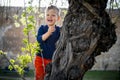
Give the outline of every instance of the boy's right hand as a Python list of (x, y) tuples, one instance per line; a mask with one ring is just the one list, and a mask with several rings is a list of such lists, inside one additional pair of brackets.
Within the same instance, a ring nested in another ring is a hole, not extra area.
[(49, 36), (53, 34), (52, 33), (55, 31), (55, 27), (49, 27), (47, 32), (46, 33), (42, 35), (42, 39), (44, 42), (47, 38), (48, 39)]
[(55, 28), (53, 27), (49, 27), (48, 30), (49, 33), (52, 34), (52, 32), (56, 31), (55, 30)]

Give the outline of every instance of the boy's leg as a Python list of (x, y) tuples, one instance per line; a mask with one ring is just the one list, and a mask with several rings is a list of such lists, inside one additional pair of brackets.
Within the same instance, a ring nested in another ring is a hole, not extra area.
[(36, 80), (44, 80), (45, 72), (44, 74), (45, 70), (44, 72), (44, 68), (48, 63), (52, 62), (50, 61), (52, 60), (44, 59), (44, 67), (43, 66), (43, 62), (41, 57), (37, 56), (36, 55), (35, 62), (35, 71), (36, 75), (35, 73)]
[(44, 70), (42, 64), (42, 59), (38, 56), (36, 56), (35, 61), (35, 75), (36, 79), (34, 80), (44, 80), (44, 73), (45, 75)]

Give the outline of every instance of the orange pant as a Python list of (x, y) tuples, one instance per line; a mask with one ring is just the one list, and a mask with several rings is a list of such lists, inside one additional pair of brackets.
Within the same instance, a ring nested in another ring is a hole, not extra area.
[[(38, 56), (36, 56), (35, 61), (35, 77), (36, 79), (34, 80), (44, 80), (45, 72), (44, 70), (46, 65), (52, 61), (47, 59), (46, 59), (41, 60), (43, 59), (42, 58)], [(43, 64), (43, 60), (44, 60), (44, 67)]]

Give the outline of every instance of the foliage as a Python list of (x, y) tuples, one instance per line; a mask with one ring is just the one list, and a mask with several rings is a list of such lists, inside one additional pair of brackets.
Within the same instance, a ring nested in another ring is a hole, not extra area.
[(36, 42), (32, 42), (31, 43), (30, 38), (32, 35), (35, 39), (36, 35), (36, 29), (35, 31), (36, 27), (35, 29), (36, 24), (35, 13), (33, 12), (37, 12), (34, 10), (36, 9), (31, 6), (28, 7), (27, 6), (20, 17), (20, 18), (20, 23), (18, 21), (17, 21), (19, 17), (16, 15), (14, 15), (14, 19), (16, 20), (15, 23), (16, 27), (19, 27), (21, 22), (22, 25), (26, 27), (23, 28), (23, 32), (25, 37), (23, 40), (24, 47), (21, 48), (22, 54), (18, 55), (16, 59), (11, 59), (10, 62), (12, 65), (9, 65), (9, 69), (11, 70), (15, 68), (16, 71), (21, 75), (23, 75), (25, 71), (24, 70), (27, 66), (28, 68), (28, 64), (32, 62), (35, 54), (36, 53), (39, 51), (41, 51), (41, 50), (38, 43)]
[(0, 55), (4, 54), (3, 53), (2, 49), (1, 51), (0, 49)]

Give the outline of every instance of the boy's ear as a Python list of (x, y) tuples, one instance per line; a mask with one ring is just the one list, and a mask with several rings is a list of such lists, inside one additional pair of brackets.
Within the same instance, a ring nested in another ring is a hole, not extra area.
[(62, 20), (61, 19), (60, 15), (59, 17), (58, 15), (58, 21)]

